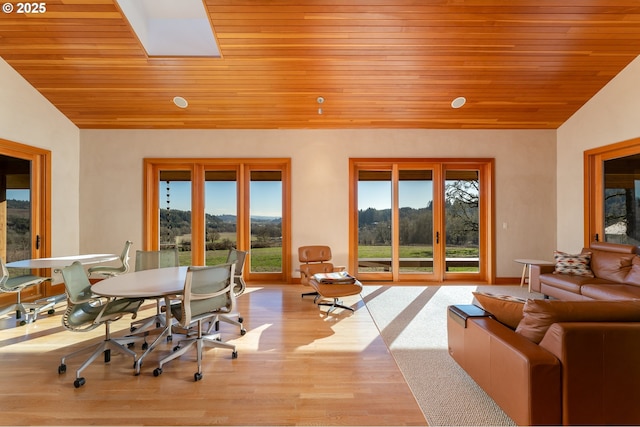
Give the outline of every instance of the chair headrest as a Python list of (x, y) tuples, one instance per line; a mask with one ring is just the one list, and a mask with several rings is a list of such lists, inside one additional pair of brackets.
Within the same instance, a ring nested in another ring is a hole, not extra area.
[(312, 262), (323, 262), (331, 260), (332, 256), (330, 247), (321, 245), (313, 245), (311, 246), (301, 246), (298, 250), (299, 261), (303, 263)]

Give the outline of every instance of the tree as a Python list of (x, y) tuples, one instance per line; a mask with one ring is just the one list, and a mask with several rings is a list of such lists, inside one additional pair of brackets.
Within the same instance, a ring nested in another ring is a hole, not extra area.
[(479, 225), (479, 181), (475, 180), (456, 180), (452, 181), (447, 181), (445, 188), (445, 209), (447, 230), (446, 232), (447, 244), (458, 245), (477, 245), (479, 241), (478, 237)]

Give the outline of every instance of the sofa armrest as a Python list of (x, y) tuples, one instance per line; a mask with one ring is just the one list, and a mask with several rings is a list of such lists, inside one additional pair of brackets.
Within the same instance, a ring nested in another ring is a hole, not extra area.
[(567, 322), (552, 324), (539, 345), (556, 356), (562, 365), (562, 384), (563, 424), (578, 425), (640, 425), (640, 407), (637, 403), (640, 399), (640, 363), (640, 322)]
[(541, 292), (540, 279), (540, 275), (543, 274), (552, 273), (555, 269), (555, 265), (543, 265), (531, 264), (529, 268), (530, 278), (530, 284), (531, 290), (537, 292)]
[(551, 425), (559, 424), (561, 417), (561, 368), (558, 359), (546, 350), (537, 345), (490, 317), (468, 319), (467, 326), (464, 330), (464, 367), (467, 372), (518, 425)]

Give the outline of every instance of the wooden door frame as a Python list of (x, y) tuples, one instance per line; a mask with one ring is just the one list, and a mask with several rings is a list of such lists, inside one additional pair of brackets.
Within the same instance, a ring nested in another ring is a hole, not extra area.
[[(31, 235), (32, 239), (31, 246), (31, 258), (39, 258), (50, 257), (51, 251), (51, 151), (23, 144), (0, 138), (0, 154), (30, 161), (31, 165)], [(46, 282), (40, 285), (30, 287), (22, 291), (21, 296), (23, 300), (28, 301), (61, 293), (61, 286)], [(1, 295), (0, 300), (1, 305), (15, 302), (15, 295)], [(51, 273), (50, 269), (41, 269), (34, 272), (34, 274), (50, 277)], [(38, 235), (40, 239), (39, 249), (36, 246), (36, 239)]]
[[(444, 171), (465, 167), (473, 167), (480, 172), (480, 235), (479, 239), (480, 261), (479, 273), (472, 279), (469, 274), (461, 273), (450, 273), (443, 271), (437, 271), (434, 265), (433, 280), (437, 282), (461, 282), (478, 281), (484, 283), (495, 283), (495, 205), (494, 188), (495, 158), (390, 158), (386, 159), (370, 158), (349, 158), (349, 231), (349, 270), (357, 274), (358, 268), (358, 216), (357, 195), (358, 171), (369, 166), (372, 170), (377, 167), (397, 173), (395, 164), (416, 166), (422, 164), (430, 168), (434, 165), (439, 165), (434, 171), (434, 184), (438, 180), (444, 183)], [(440, 213), (434, 211), (433, 218), (433, 226), (441, 231), (442, 238), (447, 235), (444, 232), (444, 219)], [(434, 185), (433, 193), (434, 205), (438, 203), (442, 206), (444, 199), (443, 189), (438, 188)], [(411, 274), (407, 275), (406, 280), (399, 281), (400, 276), (396, 269), (391, 276), (394, 283), (401, 283), (405, 281), (415, 281)], [(444, 251), (445, 245), (440, 245), (437, 249), (434, 245), (434, 259), (436, 250), (440, 250), (439, 256), (444, 259)], [(392, 216), (393, 226), (398, 227), (398, 220)], [(424, 282), (423, 278), (418, 280)]]

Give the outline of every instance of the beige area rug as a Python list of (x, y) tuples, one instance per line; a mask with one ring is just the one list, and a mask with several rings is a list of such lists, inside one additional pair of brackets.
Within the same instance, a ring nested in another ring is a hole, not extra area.
[(526, 287), (512, 286), (448, 286), (365, 286), (361, 295), (382, 336), (414, 394), (430, 426), (509, 426), (516, 425), (500, 408), (468, 375), (449, 355), (447, 349), (447, 306), (459, 304), (472, 304), (474, 300), (472, 291), (479, 291), (525, 298), (542, 298), (541, 294), (529, 293)]

